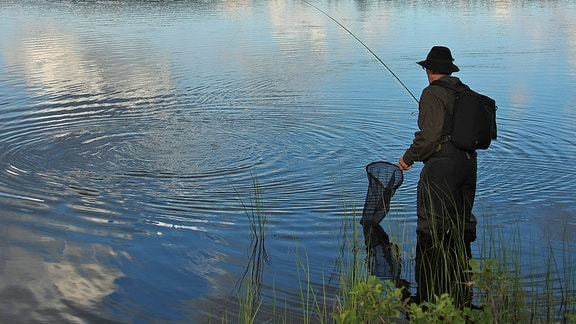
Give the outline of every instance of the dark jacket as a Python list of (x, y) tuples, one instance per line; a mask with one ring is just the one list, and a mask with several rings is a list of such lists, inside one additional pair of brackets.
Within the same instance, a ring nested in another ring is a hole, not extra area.
[[(447, 141), (447, 138), (443, 132), (443, 128), (445, 119), (445, 113), (448, 112), (451, 116), (454, 108), (455, 92), (444, 87), (432, 84), (423, 89), (420, 99), (419, 106), (418, 123), (419, 131), (416, 132), (413, 142), (404, 154), (403, 159), (406, 164), (411, 165), (416, 161), (425, 161), (436, 152), (440, 150), (440, 144)], [(451, 76), (444, 76), (441, 79), (450, 83), (457, 87), (465, 87), (459, 78)]]

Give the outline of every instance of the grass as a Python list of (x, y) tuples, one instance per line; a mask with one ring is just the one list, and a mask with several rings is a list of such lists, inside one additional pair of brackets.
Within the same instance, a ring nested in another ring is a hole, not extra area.
[(262, 303), (260, 294), (262, 283), (263, 265), (267, 258), (265, 246), (265, 225), (267, 220), (262, 207), (261, 190), (256, 178), (253, 178), (253, 190), (250, 198), (250, 202), (249, 206), (243, 206), (247, 211), (248, 218), (252, 235), (252, 253), (245, 273), (241, 282), (243, 294), (238, 298), (239, 304), (239, 317), (240, 323), (250, 324), (255, 323)]
[[(338, 291), (333, 292), (322, 282), (320, 288), (314, 287), (308, 257), (305, 251), (296, 251), (295, 256), (299, 279), (300, 313), (295, 315), (293, 305), (282, 304), (274, 292), (273, 305), (264, 307), (260, 294), (263, 268), (266, 258), (265, 240), (267, 219), (261, 204), (260, 187), (255, 180), (249, 206), (245, 205), (253, 243), (252, 255), (242, 281), (242, 286), (236, 298), (238, 302), (237, 317), (226, 313), (219, 319), (223, 323), (233, 322), (244, 323), (290, 323), (296, 321), (302, 323), (394, 323), (399, 322), (422, 323), (509, 323), (513, 322), (532, 323), (576, 323), (576, 266), (570, 243), (570, 233), (565, 232), (565, 239), (560, 251), (555, 250), (550, 240), (544, 242), (548, 247), (544, 276), (536, 274), (542, 266), (526, 269), (522, 267), (520, 247), (522, 241), (519, 229), (510, 234), (489, 226), (485, 228), (475, 244), (480, 244), (480, 255), (469, 262), (471, 278), (466, 284), (474, 287), (474, 302), (480, 309), (458, 307), (453, 297), (448, 294), (434, 296), (433, 300), (418, 304), (410, 303), (406, 296), (406, 288), (397, 286), (396, 282), (380, 279), (371, 274), (367, 266), (365, 249), (354, 212), (347, 212), (342, 223), (343, 237), (339, 263), (340, 282)], [(402, 245), (405, 235), (400, 235), (396, 243)], [(559, 267), (558, 260), (562, 261)]]
[[(547, 242), (549, 253), (545, 264), (546, 270), (543, 276), (522, 272), (519, 250), (520, 240), (520, 232), (515, 232), (509, 237), (492, 229), (484, 231), (480, 258), (470, 260), (471, 280), (468, 284), (473, 286), (475, 291), (475, 301), (482, 309), (458, 308), (452, 296), (446, 294), (435, 296), (435, 300), (417, 305), (408, 303), (403, 299), (402, 288), (398, 288), (392, 281), (378, 279), (369, 274), (363, 278), (356, 278), (351, 286), (344, 287), (342, 301), (334, 315), (337, 323), (385, 323), (396, 322), (404, 318), (411, 323), (512, 323), (576, 323), (576, 294), (574, 287), (576, 276), (573, 256), (568, 245), (569, 237), (564, 240), (563, 248), (558, 256), (553, 250), (551, 242)], [(536, 275), (540, 286), (534, 289), (535, 284), (527, 282)], [(563, 259), (562, 272), (558, 271), (557, 259)]]

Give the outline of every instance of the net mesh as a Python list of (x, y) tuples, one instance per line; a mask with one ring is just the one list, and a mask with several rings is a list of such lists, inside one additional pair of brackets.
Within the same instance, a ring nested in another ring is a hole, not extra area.
[(403, 182), (403, 174), (397, 165), (387, 162), (372, 162), (366, 166), (366, 170), (369, 182), (369, 184), (363, 211), (362, 218), (360, 222), (362, 225), (379, 224), (389, 211), (391, 198)]

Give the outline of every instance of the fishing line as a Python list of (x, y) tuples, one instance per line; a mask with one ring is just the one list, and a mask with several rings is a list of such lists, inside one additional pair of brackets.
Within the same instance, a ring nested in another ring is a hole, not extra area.
[(377, 55), (361, 40), (346, 27), (334, 18), (324, 11), (318, 7), (311, 3), (305, 0), (300, 0), (303, 2), (316, 9), (325, 15), (337, 24), (342, 28), (355, 39), (367, 50), (372, 54), (401, 85), (418, 104), (419, 102), (415, 96), (409, 89), (400, 79), (389, 67), (381, 58)]

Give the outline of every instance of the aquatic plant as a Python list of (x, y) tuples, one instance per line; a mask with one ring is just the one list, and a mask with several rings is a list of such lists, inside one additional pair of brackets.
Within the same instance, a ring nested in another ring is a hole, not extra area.
[[(296, 317), (300, 323), (393, 323), (404, 320), (414, 323), (503, 323), (514, 322), (547, 323), (553, 322), (576, 323), (576, 294), (575, 289), (576, 268), (567, 235), (560, 256), (552, 247), (552, 242), (548, 242), (547, 272), (540, 291), (527, 289), (525, 280), (531, 276), (521, 272), (519, 255), (520, 231), (504, 234), (487, 224), (482, 230), (479, 258), (467, 260), (467, 268), (457, 270), (466, 272), (466, 281), (457, 283), (474, 289), (474, 305), (464, 305), (448, 293), (443, 293), (423, 302), (417, 303), (409, 296), (408, 287), (399, 285), (397, 281), (379, 278), (371, 274), (369, 264), (370, 254), (366, 250), (359, 232), (355, 211), (348, 211), (345, 200), (342, 205), (343, 212), (341, 249), (338, 264), (340, 277), (338, 291), (329, 290), (327, 284), (320, 283), (321, 289), (313, 280), (306, 251), (296, 249), (294, 254), (300, 283), (299, 292), (301, 301), (300, 314), (294, 314), (293, 305), (281, 305), (274, 292), (273, 306), (265, 305), (260, 295), (263, 267), (267, 257), (264, 245), (266, 217), (262, 209), (260, 185), (254, 180), (250, 204), (245, 204), (253, 243), (251, 256), (238, 293), (237, 317), (226, 314), (220, 318), (223, 323), (233, 322), (246, 323), (264, 322), (283, 323), (292, 322)], [(394, 241), (402, 247), (407, 235), (395, 233)], [(557, 261), (561, 257), (563, 268), (559, 271)]]

